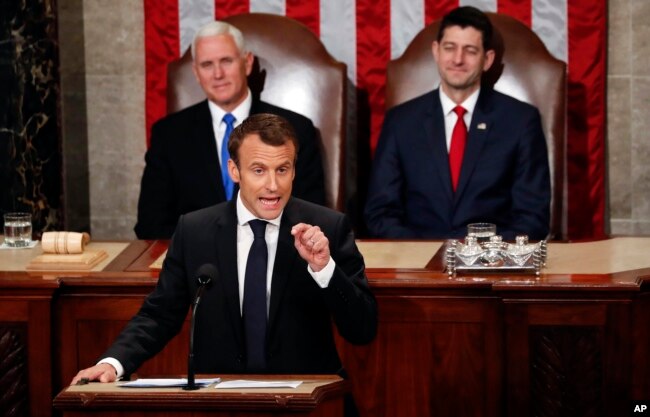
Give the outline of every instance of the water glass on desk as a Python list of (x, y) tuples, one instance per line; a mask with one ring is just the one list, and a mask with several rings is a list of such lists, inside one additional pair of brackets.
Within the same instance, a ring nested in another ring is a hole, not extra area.
[(491, 223), (472, 223), (467, 225), (467, 236), (472, 236), (476, 237), (477, 242), (480, 243), (488, 242), (492, 236), (496, 235), (496, 225)]
[(8, 213), (4, 214), (4, 242), (6, 246), (13, 247), (26, 247), (31, 243), (32, 237), (32, 222), (30, 213), (23, 213), (16, 212), (12, 213)]

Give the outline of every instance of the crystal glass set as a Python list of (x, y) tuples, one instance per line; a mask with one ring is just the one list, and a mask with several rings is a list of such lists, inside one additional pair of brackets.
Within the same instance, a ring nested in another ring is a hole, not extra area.
[(496, 228), (493, 224), (482, 223), (468, 225), (468, 234), (463, 241), (455, 240), (448, 240), (445, 257), (448, 274), (453, 277), (457, 272), (470, 271), (503, 272), (507, 271), (518, 272), (533, 272), (539, 276), (541, 268), (545, 266), (547, 251), (547, 244), (545, 240), (535, 243), (530, 243), (527, 235), (518, 235), (514, 243), (504, 242), (501, 236), (496, 234)]

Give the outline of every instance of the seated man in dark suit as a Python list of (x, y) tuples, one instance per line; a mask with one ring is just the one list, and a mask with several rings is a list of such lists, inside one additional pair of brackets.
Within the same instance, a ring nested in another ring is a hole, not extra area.
[(206, 290), (198, 307), (194, 346), (197, 373), (283, 373), (306, 374), (343, 373), (334, 342), (332, 321), (340, 334), (351, 343), (361, 344), (370, 342), (375, 336), (377, 324), (377, 307), (365, 275), (363, 258), (358, 250), (348, 221), (343, 214), (291, 196), (298, 142), (290, 125), (280, 117), (268, 114), (251, 115), (235, 129), (229, 140), (229, 175), (240, 187), (233, 200), (181, 216), (171, 242), (156, 288), (146, 299), (138, 314), (131, 320), (97, 365), (80, 371), (72, 380), (73, 384), (82, 378), (110, 382), (123, 375), (131, 374), (146, 360), (162, 350), (166, 343), (180, 331), (197, 288), (196, 270), (203, 264), (213, 264), (219, 272), (219, 278)]
[(387, 113), (377, 147), (365, 211), (365, 216), (370, 233), (376, 237), (397, 238), (456, 238), (465, 236), (467, 223), (488, 222), (497, 224), (497, 233), (511, 240), (518, 234), (527, 234), (532, 239), (544, 239), (550, 230), (550, 177), (546, 143), (538, 110), (532, 106), (481, 85), (481, 75), (493, 64), (495, 53), (491, 48), (492, 24), (485, 14), (473, 7), (459, 7), (442, 18), (437, 40), (433, 42), (432, 49), (441, 79), (439, 88), (393, 108)]
[(277, 114), (288, 120), (295, 130), (300, 146), (296, 167), (297, 175), (293, 190), (294, 196), (319, 204), (325, 204), (324, 178), (317, 133), (311, 121), (302, 115), (266, 103), (253, 96), (247, 84), (247, 77), (252, 69), (254, 57), (246, 48), (242, 34), (236, 27), (224, 22), (211, 22), (198, 30), (192, 43), (193, 71), (206, 96), (206, 100), (163, 118), (153, 125), (151, 135), (151, 145), (145, 156), (146, 164), (141, 183), (137, 223), (134, 229), (138, 239), (170, 238), (174, 230), (180, 215), (225, 201), (232, 198), (234, 187), (227, 174), (227, 135), (250, 114), (265, 113)]

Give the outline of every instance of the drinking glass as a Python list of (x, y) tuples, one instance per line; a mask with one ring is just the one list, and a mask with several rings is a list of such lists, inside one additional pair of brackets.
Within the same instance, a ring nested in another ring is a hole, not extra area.
[(7, 247), (26, 247), (31, 243), (32, 237), (32, 223), (31, 214), (29, 213), (13, 212), (15, 213), (6, 213), (4, 216), (4, 241)]
[(472, 223), (467, 225), (467, 236), (472, 236), (476, 237), (478, 243), (482, 243), (490, 241), (490, 237), (496, 235), (496, 225), (491, 223)]

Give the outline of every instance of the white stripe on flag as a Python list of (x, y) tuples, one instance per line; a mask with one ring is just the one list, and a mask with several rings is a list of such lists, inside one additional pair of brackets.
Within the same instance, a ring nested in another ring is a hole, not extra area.
[(390, 4), (390, 17), (391, 25), (390, 29), (391, 39), (391, 59), (395, 59), (402, 55), (404, 51), (413, 38), (421, 31), (424, 26), (425, 19), (424, 1), (414, 1), (392, 0)]
[(532, 0), (532, 29), (542, 40), (552, 55), (562, 61), (567, 62), (568, 56), (568, 23), (567, 0)]
[(286, 13), (285, 0), (250, 0), (250, 4), (249, 9), (252, 14), (252, 12), (267, 13), (281, 15), (285, 15)]
[(355, 0), (320, 0), (320, 38), (328, 51), (335, 59), (344, 63), (347, 65), (348, 77), (355, 85), (357, 81), (356, 54), (356, 5)]
[(180, 53), (181, 56), (191, 44), (195, 31), (203, 25), (214, 20), (215, 13), (214, 0), (178, 0), (179, 19)]
[(473, 6), (485, 12), (497, 12), (497, 0), (459, 0), (459, 6)]

